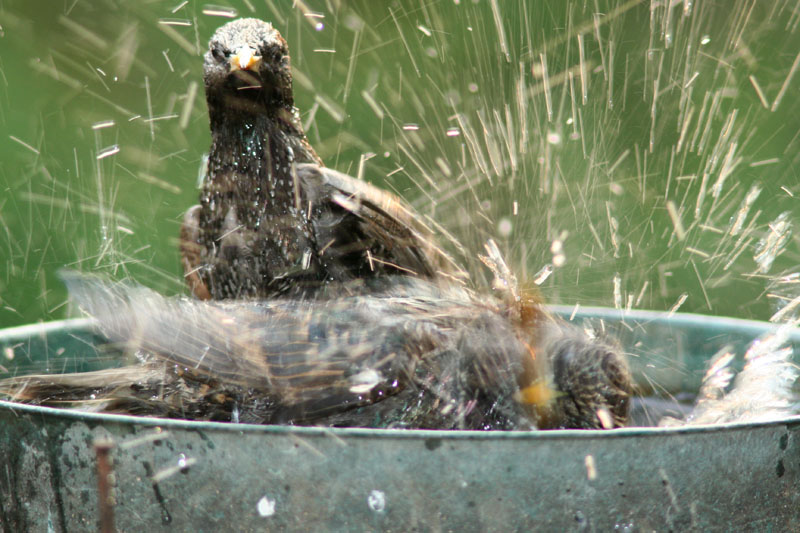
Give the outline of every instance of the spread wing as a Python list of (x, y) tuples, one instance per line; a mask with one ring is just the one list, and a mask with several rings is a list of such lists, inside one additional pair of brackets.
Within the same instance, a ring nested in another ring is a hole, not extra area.
[[(207, 302), (183, 298), (166, 298), (148, 289), (104, 282), (96, 278), (71, 274), (63, 275), (73, 298), (94, 317), (107, 338), (140, 353), (141, 365), (88, 373), (56, 376), (23, 376), (0, 382), (0, 390), (26, 402), (54, 403), (90, 397), (108, 410), (192, 418), (231, 419), (235, 410), (240, 420), (271, 423), (281, 422), (308, 423), (329, 415), (380, 402), (403, 391), (413, 391), (408, 398), (415, 401), (424, 394), (429, 408), (407, 413), (408, 425), (457, 426), (466, 411), (452, 408), (466, 405), (478, 395), (513, 395), (523, 350), (509, 322), (494, 310), (465, 297), (463, 293), (418, 281), (394, 284), (381, 295), (344, 297), (325, 300), (282, 299), (265, 301)], [(394, 415), (403, 417), (403, 410), (394, 407)], [(431, 419), (430, 410), (443, 409)]]

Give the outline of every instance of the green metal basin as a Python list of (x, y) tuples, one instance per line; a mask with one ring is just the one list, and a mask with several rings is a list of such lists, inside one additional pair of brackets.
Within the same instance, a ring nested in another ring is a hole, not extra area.
[[(768, 423), (672, 428), (640, 427), (608, 431), (474, 432), (305, 428), (198, 422), (97, 414), (0, 402), (0, 529), (7, 531), (84, 531), (97, 529), (99, 511), (94, 441), (113, 439), (115, 522), (118, 531), (405, 531), (576, 530), (580, 531), (699, 530), (796, 530), (800, 525), (800, 416)], [(640, 383), (654, 383), (674, 395), (695, 393), (709, 357), (728, 344), (742, 354), (749, 342), (772, 326), (766, 323), (689, 315), (585, 309), (574, 319), (600, 321), (622, 341)], [(32, 371), (72, 372), (112, 365), (115, 359), (88, 320), (67, 320), (0, 331), (0, 377)]]

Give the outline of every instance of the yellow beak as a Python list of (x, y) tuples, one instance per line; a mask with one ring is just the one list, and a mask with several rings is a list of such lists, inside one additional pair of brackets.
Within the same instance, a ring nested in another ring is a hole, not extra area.
[(537, 381), (519, 390), (515, 395), (515, 399), (522, 404), (530, 405), (536, 408), (541, 408), (546, 407), (561, 394), (546, 383), (542, 381)]
[(238, 70), (248, 70), (253, 71), (257, 70), (261, 60), (261, 56), (255, 55), (253, 50), (247, 47), (238, 50), (230, 59), (230, 67), (232, 72)]

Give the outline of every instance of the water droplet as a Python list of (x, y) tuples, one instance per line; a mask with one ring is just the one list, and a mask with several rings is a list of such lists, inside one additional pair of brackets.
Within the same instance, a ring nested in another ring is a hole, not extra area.
[(782, 213), (774, 220), (769, 225), (767, 230), (756, 246), (754, 258), (755, 262), (759, 265), (758, 269), (760, 273), (765, 274), (770, 270), (774, 261), (784, 250), (786, 245), (789, 241), (792, 233), (792, 228), (791, 221), (789, 218), (790, 214), (788, 211)]
[(537, 285), (541, 285), (553, 272), (553, 264), (546, 264), (535, 276), (533, 282)]
[(512, 223), (510, 219), (506, 217), (504, 217), (499, 220), (498, 227), (498, 234), (502, 237), (507, 237), (511, 235), (512, 229)]
[(204, 15), (211, 16), (215, 16), (229, 18), (234, 18), (238, 15), (238, 11), (236, 9), (228, 7), (212, 5), (207, 5), (203, 7), (202, 12)]
[(97, 153), (96, 159), (99, 160), (103, 159), (107, 157), (112, 156), (120, 152), (120, 147), (116, 144), (105, 148), (101, 150)]
[(372, 490), (368, 496), (367, 501), (369, 507), (372, 511), (377, 512), (384, 512), (386, 503), (385, 496), (385, 492), (378, 490)]
[(276, 500), (271, 500), (265, 495), (258, 501), (257, 505), (257, 509), (260, 516), (265, 517), (269, 517), (275, 515)]
[(93, 130), (106, 129), (104, 128), (112, 127), (115, 125), (115, 121), (110, 119), (105, 121), (97, 122), (95, 123), (91, 126)]
[(363, 394), (372, 390), (383, 378), (383, 377), (380, 373), (373, 369), (365, 369), (349, 378), (352, 384), (350, 388), (349, 387), (350, 392), (358, 394)]

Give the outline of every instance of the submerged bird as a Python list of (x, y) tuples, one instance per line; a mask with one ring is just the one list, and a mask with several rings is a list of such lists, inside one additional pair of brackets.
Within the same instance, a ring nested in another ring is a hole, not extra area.
[(294, 101), (288, 44), (271, 24), (255, 19), (238, 19), (221, 26), (212, 37), (204, 61), (204, 80), (212, 140), (200, 202), (186, 213), (181, 230), (181, 250), (185, 276), (194, 295), (201, 299), (262, 298), (313, 291), (325, 283), (395, 274), (432, 278), (442, 276), (461, 278), (465, 274), (436, 243), (432, 232), (412, 209), (400, 199), (365, 182), (326, 168), (307, 140)]
[[(613, 344), (590, 339), (585, 333), (537, 310), (535, 320), (519, 317), (516, 310), (493, 298), (479, 298), (461, 287), (402, 277), (369, 290), (324, 300), (295, 298), (215, 302), (163, 297), (150, 290), (105, 282), (95, 278), (68, 274), (65, 279), (73, 298), (96, 319), (103, 334), (139, 359), (132, 366), (75, 374), (21, 376), (0, 381), (0, 391), (15, 400), (47, 405), (76, 405), (94, 410), (191, 419), (274, 424), (449, 429), (611, 428), (626, 425), (632, 385), (625, 358)], [(355, 282), (370, 285), (374, 279)]]

